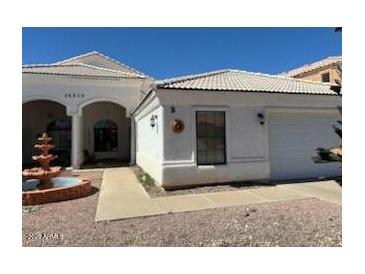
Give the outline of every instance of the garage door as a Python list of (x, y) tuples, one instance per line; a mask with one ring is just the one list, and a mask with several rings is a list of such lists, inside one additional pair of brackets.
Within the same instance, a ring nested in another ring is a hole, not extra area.
[(283, 114), (269, 115), (269, 146), (270, 160), (271, 180), (287, 180), (304, 179), (333, 176), (337, 176), (341, 173), (340, 164), (336, 163), (314, 164), (311, 157), (315, 155), (315, 150), (318, 146), (327, 148), (335, 145), (341, 143), (341, 139), (334, 133), (332, 126), (340, 116), (338, 115), (325, 115)]

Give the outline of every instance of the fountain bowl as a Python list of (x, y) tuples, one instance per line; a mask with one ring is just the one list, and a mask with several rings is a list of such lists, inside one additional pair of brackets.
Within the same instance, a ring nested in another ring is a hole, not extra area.
[(43, 189), (39, 189), (39, 179), (31, 179), (27, 180), (22, 183), (22, 205), (33, 205), (54, 202), (62, 201), (79, 198), (87, 196), (91, 193), (91, 180), (86, 178), (68, 177), (64, 177), (59, 177), (51, 178), (51, 182), (53, 186), (52, 188)]

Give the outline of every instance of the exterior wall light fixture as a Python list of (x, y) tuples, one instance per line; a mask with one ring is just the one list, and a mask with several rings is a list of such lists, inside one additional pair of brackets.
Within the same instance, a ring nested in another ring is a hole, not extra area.
[(157, 115), (153, 115), (152, 113), (150, 120), (150, 125), (153, 129), (156, 125), (157, 121)]
[(265, 117), (264, 114), (260, 113), (258, 113), (257, 116), (261, 125), (264, 125), (265, 121)]

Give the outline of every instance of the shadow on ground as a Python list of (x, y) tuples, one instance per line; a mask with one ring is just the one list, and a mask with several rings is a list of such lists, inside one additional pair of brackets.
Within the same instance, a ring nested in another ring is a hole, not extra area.
[(81, 167), (81, 169), (86, 169), (103, 168), (122, 167), (126, 167), (130, 166), (129, 162), (122, 161), (118, 161), (111, 159), (110, 160), (106, 159), (106, 160), (95, 161), (91, 161), (84, 163)]

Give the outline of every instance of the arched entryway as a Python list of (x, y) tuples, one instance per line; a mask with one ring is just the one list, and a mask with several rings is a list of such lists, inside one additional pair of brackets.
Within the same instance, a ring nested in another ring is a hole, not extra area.
[(107, 102), (95, 102), (83, 107), (82, 110), (83, 137), (84, 159), (84, 164), (117, 163), (129, 163), (130, 159), (130, 145), (131, 125), (130, 118), (126, 116), (126, 109), (122, 106), (115, 103)]
[(37, 100), (24, 103), (22, 107), (22, 154), (23, 158), (22, 161), (24, 166), (35, 165), (32, 161), (32, 156), (39, 153), (33, 148), (37, 138), (44, 132), (46, 132), (52, 137), (55, 149), (51, 152), (59, 156), (53, 163), (65, 166), (70, 166), (71, 162), (70, 160), (71, 154), (71, 118), (66, 115), (66, 107), (59, 103), (47, 100)]

